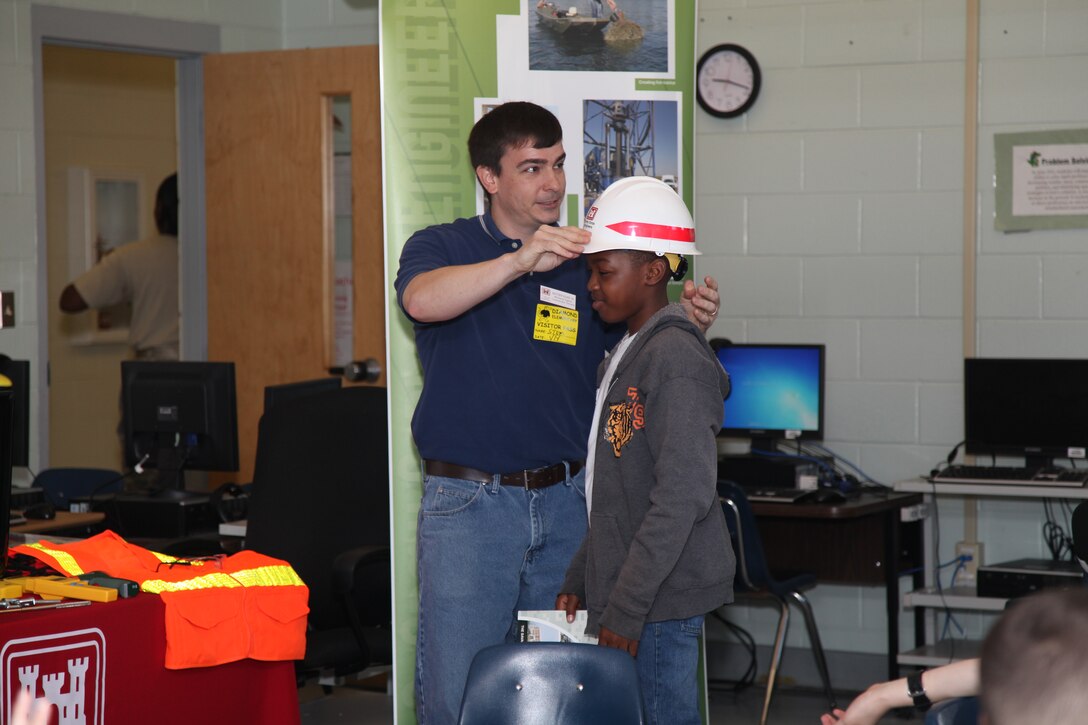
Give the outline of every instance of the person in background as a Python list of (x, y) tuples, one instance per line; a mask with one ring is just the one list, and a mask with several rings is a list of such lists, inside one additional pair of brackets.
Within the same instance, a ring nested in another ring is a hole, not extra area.
[[(424, 383), (412, 421), (413, 436), (422, 461), (423, 487), (417, 534), (419, 593), (415, 716), (422, 725), (455, 723), (471, 659), (480, 649), (515, 637), (517, 610), (551, 610), (567, 566), (585, 535), (586, 523), (583, 469), (594, 396), (594, 370), (606, 351), (623, 335), (594, 316), (586, 290), (587, 271), (579, 257), (590, 234), (576, 227), (556, 225), (567, 197), (561, 124), (551, 112), (533, 103), (511, 102), (497, 106), (476, 123), (468, 139), (469, 157), (488, 202), (485, 214), (423, 229), (405, 243), (395, 283), (399, 307), (413, 324)], [(686, 282), (682, 297), (687, 313), (705, 331), (718, 311), (717, 283), (707, 277), (705, 287)]]
[(1088, 621), (1088, 589), (1078, 588), (1043, 591), (1018, 601), (1006, 611), (985, 639), (980, 654), (979, 692), (981, 717), (989, 725), (1020, 725), (1024, 723), (1046, 723), (1050, 725), (1076, 725), (1088, 721)]
[(157, 233), (149, 238), (121, 246), (105, 256), (93, 267), (68, 284), (61, 293), (59, 307), (65, 313), (75, 314), (91, 308), (98, 309), (127, 302), (132, 306), (128, 341), (137, 359), (152, 360), (175, 360), (179, 359), (178, 198), (177, 175), (173, 174), (162, 181), (157, 191), (154, 213)]
[(915, 692), (921, 691), (929, 701), (935, 703), (946, 699), (976, 695), (979, 690), (979, 658), (972, 658), (917, 673), (910, 677), (914, 680), (911, 684), (906, 677), (874, 684), (852, 701), (845, 711), (838, 709), (821, 717), (821, 725), (875, 725), (885, 714), (894, 709), (914, 706), (915, 702), (910, 693), (912, 685)]
[[(605, 0), (590, 0), (591, 6), (591, 14), (593, 18), (601, 18), (605, 17), (603, 6)], [(617, 13), (617, 6), (614, 0), (607, 0), (610, 10), (610, 15)]]
[(598, 367), (596, 406), (588, 444), (585, 480), (589, 530), (570, 566), (555, 604), (572, 622), (582, 605), (588, 610), (586, 634), (597, 635), (600, 645), (624, 650), (635, 657), (647, 722), (651, 725), (701, 725), (698, 683), (699, 647), (705, 614), (732, 600), (735, 561), (717, 491), (717, 434), (722, 422), (722, 402), (729, 392), (729, 379), (700, 330), (691, 323), (680, 305), (668, 303), (667, 281), (684, 276), (682, 254), (695, 254), (694, 224), (682, 199), (662, 181), (649, 177), (629, 177), (609, 185), (587, 213), (585, 226), (593, 235), (585, 250), (590, 273), (588, 285), (594, 308), (606, 323), (626, 322), (627, 333)]
[(1083, 655), (1088, 649), (1088, 588), (1049, 589), (1011, 602), (1008, 608), (986, 636), (979, 657), (928, 670), (908, 685), (907, 678), (873, 685), (845, 710), (822, 715), (821, 724), (868, 725), (875, 722), (890, 709), (955, 697), (978, 695), (980, 700), (980, 722), (989, 725), (1021, 725), (1025, 723), (1046, 723), (1050, 725), (1077, 725), (1085, 722), (1088, 711), (1088, 659)]

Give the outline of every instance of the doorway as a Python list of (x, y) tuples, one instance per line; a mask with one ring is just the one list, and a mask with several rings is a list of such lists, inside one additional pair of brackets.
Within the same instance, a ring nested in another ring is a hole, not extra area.
[[(245, 384), (238, 402), (243, 465), (238, 480), (249, 480), (261, 386), (324, 375), (343, 366), (339, 356), (327, 354), (342, 347), (369, 372), (373, 361), (377, 384), (385, 384), (378, 361), (384, 361), (384, 275), (381, 210), (380, 117), (378, 110), (378, 66), (376, 46), (218, 55), (219, 37), (214, 26), (37, 6), (31, 8), (32, 33), (39, 62), (46, 45), (78, 45), (119, 52), (146, 52), (176, 60), (178, 116), (180, 225), (184, 243), (180, 245), (182, 360), (232, 359), (242, 366), (237, 378)], [(344, 96), (355, 97), (350, 144), (367, 152), (352, 155), (351, 187), (342, 195), (336, 171), (340, 164), (333, 146), (321, 141), (322, 152), (289, 131), (295, 107), (300, 109), (308, 140), (315, 128), (334, 129)], [(338, 227), (350, 228), (352, 295), (344, 295), (334, 251)], [(55, 302), (46, 274), (47, 261), (39, 262), (39, 319), (48, 320)], [(306, 340), (322, 339), (314, 355), (299, 356), (289, 364), (267, 363), (292, 359), (297, 329)], [(326, 202), (339, 194), (349, 199), (356, 212), (346, 227)], [(49, 449), (49, 414), (38, 424), (40, 460), (56, 465)], [(235, 90), (260, 90), (253, 100), (270, 112), (253, 116), (249, 105), (231, 102)], [(47, 380), (48, 342), (44, 334), (39, 339), (38, 380)], [(271, 156), (249, 153), (255, 136), (286, 131), (284, 136), (261, 143)], [(350, 308), (354, 339), (343, 343), (336, 330), (349, 319), (336, 313)], [(41, 62), (35, 64), (38, 123), (43, 117)], [(284, 304), (291, 315), (267, 318), (268, 301)], [(229, 78), (233, 86), (205, 93), (205, 72), (212, 83)], [(49, 411), (49, 385), (40, 387), (38, 410)], [(38, 169), (45, 169), (44, 131), (38, 132)], [(214, 306), (215, 349), (210, 352), (209, 299)], [(234, 160), (271, 164), (264, 171), (234, 165)], [(219, 213), (205, 222), (205, 200), (213, 200)], [(260, 283), (262, 276), (280, 285), (271, 295)], [(44, 171), (39, 175), (38, 199), (45, 207)], [(311, 324), (306, 312), (323, 309), (320, 324)], [(299, 94), (296, 107), (286, 102), (285, 87)], [(39, 237), (46, 240), (45, 211), (39, 215)], [(254, 264), (275, 265), (274, 274), (265, 275)], [(204, 148), (205, 115), (209, 117), (207, 156)], [(209, 246), (219, 255), (211, 266), (206, 258)], [(205, 181), (205, 161), (218, 175)], [(277, 74), (287, 70), (292, 82), (284, 84)], [(276, 82), (250, 84), (268, 75)], [(298, 257), (302, 240), (308, 253)], [(310, 269), (317, 260), (325, 271)], [(299, 160), (307, 170), (291, 165)], [(108, 434), (114, 427), (99, 425)]]
[[(31, 35), (34, 58), (36, 200), (38, 205), (37, 237), (44, 242), (51, 237), (46, 222), (54, 210), (47, 202), (46, 133), (44, 106), (44, 59), (47, 47), (75, 46), (123, 56), (134, 53), (155, 57), (173, 66), (175, 82), (173, 91), (175, 147), (173, 165), (179, 172), (179, 197), (191, 200), (179, 209), (181, 227), (187, 230), (187, 246), (180, 253), (183, 357), (200, 360), (206, 358), (206, 296), (204, 280), (203, 153), (201, 56), (219, 51), (219, 29), (210, 25), (38, 5), (30, 6)], [(38, 335), (37, 360), (31, 372), (34, 393), (32, 426), (38, 443), (37, 468), (61, 464), (51, 454), (51, 405), (49, 360), (52, 346), (48, 329)], [(50, 283), (49, 243), (40, 244), (37, 268), (37, 316), (44, 323), (54, 316), (60, 290)], [(94, 408), (117, 414), (117, 391), (98, 393), (88, 386), (79, 388), (80, 395), (109, 401)], [(110, 442), (106, 446), (120, 454), (114, 427), (100, 421), (94, 425)], [(79, 438), (84, 432), (76, 428), (71, 434)]]
[(49, 434), (50, 465), (122, 469), (121, 446), (116, 432), (119, 424), (120, 361), (131, 356), (126, 334), (130, 311), (126, 305), (72, 315), (61, 313), (57, 304), (62, 289), (74, 278), (123, 245), (147, 238), (155, 230), (152, 212), (157, 184), (177, 168), (178, 149), (175, 59), (169, 57), (45, 44), (42, 49), (43, 120), (45, 151), (48, 358), (50, 362)]

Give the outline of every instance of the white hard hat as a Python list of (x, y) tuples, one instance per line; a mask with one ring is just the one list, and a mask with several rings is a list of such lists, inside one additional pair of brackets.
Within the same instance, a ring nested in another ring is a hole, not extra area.
[(609, 250), (638, 250), (655, 252), (659, 255), (667, 254), (696, 255), (701, 254), (695, 245), (694, 221), (682, 198), (665, 182), (650, 176), (634, 176), (620, 179), (609, 186), (594, 202), (585, 216), (584, 228), (591, 233), (591, 239), (584, 249), (586, 254)]

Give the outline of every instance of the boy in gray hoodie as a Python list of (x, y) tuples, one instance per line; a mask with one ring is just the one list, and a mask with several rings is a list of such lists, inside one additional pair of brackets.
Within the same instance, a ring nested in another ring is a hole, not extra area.
[(729, 391), (729, 380), (701, 332), (688, 321), (681, 306), (668, 303), (667, 280), (683, 277), (686, 261), (679, 254), (694, 254), (694, 225), (683, 201), (666, 184), (650, 177), (631, 177), (612, 184), (590, 209), (585, 222), (593, 237), (586, 248), (592, 307), (606, 323), (627, 322), (628, 333), (599, 366), (596, 411), (588, 445), (586, 491), (590, 529), (569, 567), (556, 604), (572, 620), (577, 608), (588, 609), (587, 634), (597, 634), (600, 645), (624, 649), (636, 658), (647, 723), (700, 724), (697, 674), (699, 645), (704, 615), (731, 600), (735, 561), (716, 489), (717, 461), (715, 438), (722, 421), (722, 401)]

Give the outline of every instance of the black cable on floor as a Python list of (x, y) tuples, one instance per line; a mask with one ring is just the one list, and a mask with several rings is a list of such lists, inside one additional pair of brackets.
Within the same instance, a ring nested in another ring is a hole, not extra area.
[(744, 674), (738, 680), (714, 679), (708, 679), (708, 685), (721, 686), (734, 692), (739, 692), (753, 685), (757, 672), (757, 660), (756, 645), (751, 634), (746, 630), (723, 617), (717, 610), (710, 614), (722, 623), (747, 651), (749, 655), (749, 664)]

